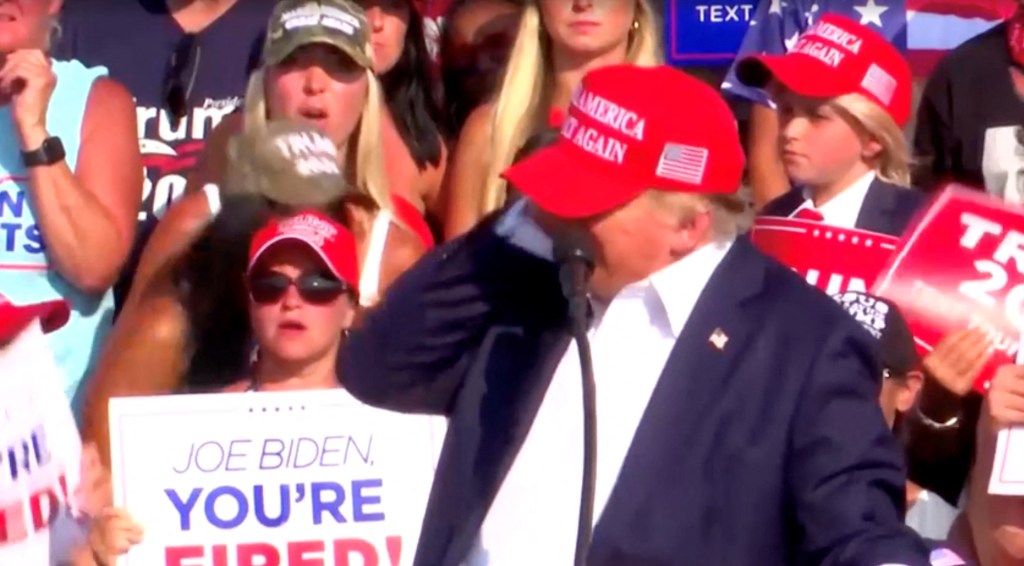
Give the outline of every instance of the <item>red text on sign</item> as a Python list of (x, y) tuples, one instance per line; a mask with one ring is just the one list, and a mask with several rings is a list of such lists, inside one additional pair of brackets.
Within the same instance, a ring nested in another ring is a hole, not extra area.
[[(390, 536), (385, 539), (385, 548), (383, 553), (370, 541), (358, 538), (337, 539), (332, 541), (315, 540), (290, 542), (276, 545), (262, 542), (233, 545), (191, 546), (166, 547), (165, 552), (165, 566), (398, 566), (401, 558), (402, 544), (400, 536)], [(388, 561), (382, 562), (382, 554)]]

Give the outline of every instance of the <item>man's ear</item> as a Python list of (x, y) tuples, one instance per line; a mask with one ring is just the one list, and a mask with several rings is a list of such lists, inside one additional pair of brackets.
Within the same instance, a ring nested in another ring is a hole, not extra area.
[(916, 401), (922, 387), (924, 378), (922, 373), (918, 371), (914, 371), (902, 378), (902, 383), (900, 383), (899, 390), (896, 401), (896, 410), (900, 413), (905, 413), (911, 409)]
[(680, 258), (689, 254), (697, 247), (715, 238), (713, 232), (714, 228), (710, 211), (704, 210), (694, 214), (688, 222), (679, 222), (673, 225), (673, 232), (670, 238), (670, 249), (673, 257)]

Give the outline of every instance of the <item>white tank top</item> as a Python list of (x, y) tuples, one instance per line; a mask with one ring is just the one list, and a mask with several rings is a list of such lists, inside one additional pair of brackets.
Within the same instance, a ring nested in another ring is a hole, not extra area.
[(216, 217), (220, 211), (222, 206), (220, 193), (218, 184), (208, 183), (201, 188), (206, 197), (211, 217)]
[[(381, 210), (374, 219), (371, 231), (366, 257), (363, 263), (359, 282), (360, 300), (360, 305), (364, 307), (371, 307), (379, 301), (379, 284), (382, 261), (388, 233), (392, 220), (391, 211)], [(217, 216), (221, 209), (221, 197), (218, 185), (211, 183), (203, 185), (202, 190), (206, 197), (211, 217)]]
[(387, 237), (392, 220), (391, 211), (381, 210), (374, 219), (372, 227), (366, 256), (362, 266), (359, 284), (360, 300), (360, 305), (364, 307), (371, 307), (379, 301), (379, 285), (382, 262)]

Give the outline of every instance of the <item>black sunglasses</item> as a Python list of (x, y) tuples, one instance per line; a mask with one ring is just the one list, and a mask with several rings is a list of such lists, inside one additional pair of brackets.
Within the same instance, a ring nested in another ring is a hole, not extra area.
[(183, 35), (172, 52), (168, 62), (163, 84), (163, 101), (173, 120), (173, 126), (177, 127), (178, 122), (188, 114), (188, 103), (192, 93), (198, 71), (201, 53), (196, 34), (190, 33)]
[(270, 272), (251, 275), (248, 280), (248, 288), (251, 299), (257, 304), (266, 305), (279, 302), (290, 287), (294, 286), (302, 300), (310, 304), (321, 305), (332, 302), (342, 295), (347, 293), (354, 296), (354, 290), (345, 282), (334, 277), (320, 273), (313, 273), (303, 274), (295, 279), (281, 273)]

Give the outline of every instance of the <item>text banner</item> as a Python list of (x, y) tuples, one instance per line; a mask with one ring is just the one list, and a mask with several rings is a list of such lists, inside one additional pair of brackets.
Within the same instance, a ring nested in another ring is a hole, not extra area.
[(756, 9), (756, 0), (723, 2), (701, 2), (697, 0), (670, 0), (666, 6), (665, 22), (669, 63), (677, 65), (712, 64), (728, 65), (733, 61)]

